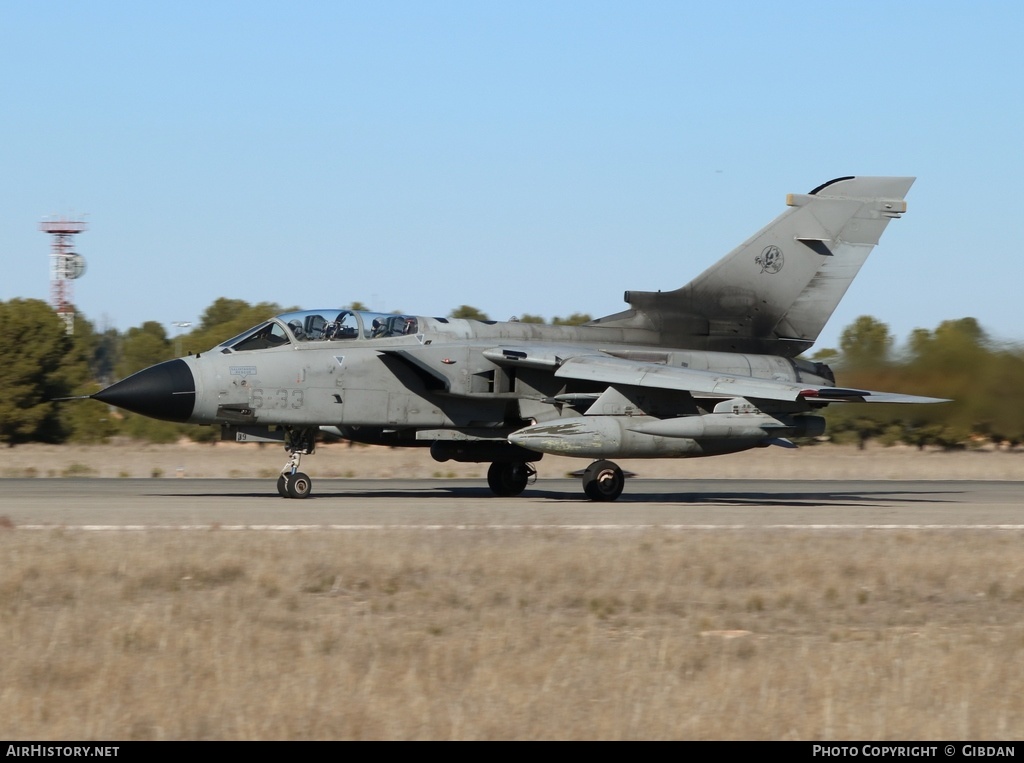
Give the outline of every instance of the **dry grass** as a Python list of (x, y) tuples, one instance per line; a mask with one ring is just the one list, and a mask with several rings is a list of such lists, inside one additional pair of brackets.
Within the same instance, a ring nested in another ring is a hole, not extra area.
[(0, 737), (44, 739), (865, 739), (1018, 739), (1024, 736), (1024, 581), (1018, 532), (873, 532), (834, 534), (795, 531), (627, 532), (420, 530), (270, 534), (254, 532), (38, 533), (0, 528)]

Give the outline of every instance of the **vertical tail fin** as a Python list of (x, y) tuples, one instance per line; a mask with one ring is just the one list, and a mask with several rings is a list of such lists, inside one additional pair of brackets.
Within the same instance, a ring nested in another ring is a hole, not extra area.
[(687, 285), (670, 292), (625, 292), (632, 310), (595, 321), (595, 325), (652, 325), (661, 332), (664, 345), (699, 349), (769, 353), (793, 356), (811, 347), (889, 222), (907, 210), (904, 198), (915, 178), (906, 177), (844, 177), (825, 183), (807, 194), (792, 194), (787, 197), (788, 210)]

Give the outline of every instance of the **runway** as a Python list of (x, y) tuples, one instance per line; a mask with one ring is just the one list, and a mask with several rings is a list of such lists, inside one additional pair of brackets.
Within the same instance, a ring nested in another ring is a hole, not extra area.
[(427, 529), (464, 528), (560, 528), (616, 530), (651, 527), (684, 530), (765, 528), (823, 530), (864, 529), (1024, 529), (1024, 482), (962, 481), (690, 480), (629, 479), (624, 494), (613, 504), (587, 501), (577, 479), (542, 479), (516, 498), (495, 498), (482, 480), (452, 479), (385, 480), (315, 479), (312, 496), (304, 500), (280, 499), (272, 479), (0, 479), (0, 528), (43, 529), (62, 527), (92, 530), (195, 529), (211, 528), (276, 530), (417, 527)]

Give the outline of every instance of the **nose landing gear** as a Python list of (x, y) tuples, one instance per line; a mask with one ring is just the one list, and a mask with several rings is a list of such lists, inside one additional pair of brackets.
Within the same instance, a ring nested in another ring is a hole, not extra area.
[(277, 481), (277, 490), (282, 497), (300, 499), (308, 497), (311, 491), (312, 482), (309, 476), (299, 470), (302, 455), (311, 455), (315, 450), (315, 429), (298, 429), (286, 428), (285, 435), (285, 447), (290, 453), (288, 461), (282, 469)]

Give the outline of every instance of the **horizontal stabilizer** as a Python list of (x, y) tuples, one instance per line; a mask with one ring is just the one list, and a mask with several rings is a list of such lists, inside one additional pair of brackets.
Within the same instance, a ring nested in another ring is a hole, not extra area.
[(895, 393), (828, 387), (805, 389), (799, 394), (802, 398), (824, 402), (848, 402), (916, 404), (927, 404), (951, 402), (950, 398), (946, 399)]

